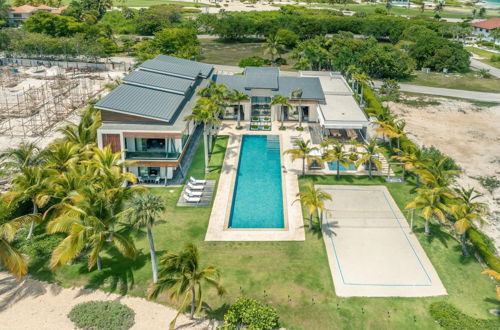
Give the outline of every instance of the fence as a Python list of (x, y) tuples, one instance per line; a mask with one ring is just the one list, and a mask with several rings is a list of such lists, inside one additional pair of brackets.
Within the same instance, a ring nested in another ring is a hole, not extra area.
[(49, 67), (56, 66), (67, 69), (75, 69), (80, 70), (85, 69), (89, 69), (101, 71), (128, 71), (132, 69), (133, 65), (129, 63), (121, 62), (100, 63), (84, 62), (61, 61), (57, 60), (28, 59), (17, 58), (0, 58), (0, 64), (4, 66), (10, 65), (27, 66), (33, 67), (40, 66), (44, 66)]

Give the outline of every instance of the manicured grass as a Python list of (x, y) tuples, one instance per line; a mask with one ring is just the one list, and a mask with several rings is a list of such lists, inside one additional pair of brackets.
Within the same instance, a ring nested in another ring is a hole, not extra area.
[[(224, 42), (217, 39), (200, 39), (202, 51), (201, 54), (201, 62), (223, 65), (233, 65), (237, 66), (240, 60), (252, 56), (259, 56), (265, 58), (270, 59), (270, 55), (264, 55), (263, 42)], [(292, 67), (296, 60), (290, 59), (291, 52), (287, 52), (281, 56), (287, 60), (287, 65), (281, 66), (280, 69), (286, 69)]]
[[(416, 221), (417, 235), (433, 263), (448, 292), (448, 296), (429, 298), (336, 298), (322, 236), (318, 231), (310, 232), (306, 229), (306, 242), (205, 242), (204, 238), (211, 210), (211, 207), (176, 207), (181, 188), (175, 187), (151, 189), (165, 200), (167, 209), (161, 222), (154, 227), (153, 232), (159, 256), (168, 251), (178, 251), (187, 243), (195, 243), (200, 249), (202, 266), (213, 265), (221, 270), (223, 278), (222, 282), (228, 293), (221, 299), (212, 291), (207, 288), (204, 292), (209, 309), (206, 314), (215, 318), (221, 318), (228, 305), (241, 295), (247, 295), (271, 304), (277, 309), (284, 327), (298, 329), (439, 329), (428, 313), (430, 303), (442, 300), (448, 301), (470, 316), (489, 318), (487, 310), (496, 307), (494, 296), (494, 284), (485, 276), (480, 274), (482, 268), (473, 258), (463, 259), (460, 255), (459, 244), (436, 226), (432, 228), (434, 235), (429, 238), (422, 236), (422, 221)], [(134, 235), (140, 253), (135, 261), (127, 260), (110, 251), (103, 258), (103, 271), (87, 271), (84, 258), (53, 272), (30, 269), (32, 275), (57, 282), (66, 287), (77, 285), (144, 297), (151, 280), (151, 268), (145, 232)], [(367, 177), (346, 176), (337, 181), (334, 176), (309, 176), (300, 180), (301, 187), (309, 181), (319, 184), (335, 184), (386, 185), (401, 209), (412, 198), (411, 186), (404, 184), (387, 184), (380, 177), (370, 181)], [(206, 176), (217, 179), (228, 138), (219, 136), (211, 160), (212, 172)], [(201, 143), (189, 172), (200, 178), (203, 171), (203, 146)], [(159, 301), (171, 305), (175, 303), (164, 297)]]
[(474, 47), (466, 47), (466, 49), (470, 52), (480, 56), (484, 59), (482, 59), (478, 60), (484, 63), (492, 66), (496, 68), (500, 69), (500, 62), (496, 61), (497, 62), (493, 62), (489, 59), (493, 56), (496, 55), (496, 56), (500, 56), (500, 54), (499, 54), (485, 50)]
[(433, 72), (429, 73), (415, 72), (410, 79), (407, 79), (401, 82), (406, 83), (425, 86), (464, 90), (496, 93), (500, 91), (500, 78), (479, 78), (475, 72), (459, 73), (452, 73), (446, 74)]

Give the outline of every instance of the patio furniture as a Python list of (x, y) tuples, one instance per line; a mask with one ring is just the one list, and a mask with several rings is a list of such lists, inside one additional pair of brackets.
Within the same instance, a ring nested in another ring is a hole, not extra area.
[(330, 134), (335, 137), (341, 137), (341, 134), (339, 130), (335, 129), (330, 129)]
[(191, 197), (186, 194), (184, 194), (183, 197), (186, 202), (193, 203), (198, 203), (202, 200), (201, 199), (200, 197)]
[(155, 183), (156, 184), (160, 184), (160, 182), (162, 178), (159, 176), (157, 178), (156, 176)]
[(201, 197), (203, 193), (202, 191), (192, 191), (191, 189), (187, 188), (186, 188), (185, 192), (186, 192), (188, 196), (193, 197)]
[(347, 135), (350, 139), (354, 139), (358, 137), (358, 135), (355, 130), (351, 129), (347, 129), (346, 131)]
[(201, 180), (195, 179), (195, 178), (191, 176), (189, 180), (193, 185), (205, 185), (207, 181), (208, 180)]
[(142, 177), (137, 177), (137, 181), (139, 184), (143, 184), (144, 182), (144, 178)]
[(188, 182), (187, 185), (191, 190), (203, 190), (204, 188), (204, 186), (196, 185), (194, 185), (190, 182)]

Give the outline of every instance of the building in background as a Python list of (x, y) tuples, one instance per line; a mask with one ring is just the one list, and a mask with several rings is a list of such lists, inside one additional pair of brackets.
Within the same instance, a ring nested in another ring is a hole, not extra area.
[(50, 7), (45, 5), (41, 5), (36, 7), (28, 5), (24, 5), (17, 7), (11, 7), (9, 14), (8, 21), (10, 25), (18, 26), (18, 25), (38, 11), (45, 11), (50, 12), (56, 14), (61, 14), (69, 6), (64, 6), (57, 8)]
[[(484, 20), (477, 22), (471, 24), (474, 29), (473, 34), (479, 39), (485, 40), (488, 41), (494, 41), (490, 34), (493, 30), (498, 29), (500, 29), (500, 17), (494, 17), (496, 18), (492, 18), (485, 20)], [(496, 40), (496, 43), (499, 44), (500, 40)]]

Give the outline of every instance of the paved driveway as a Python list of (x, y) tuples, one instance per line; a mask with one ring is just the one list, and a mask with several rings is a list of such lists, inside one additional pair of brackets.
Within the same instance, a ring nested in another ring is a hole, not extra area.
[(326, 203), (328, 210), (323, 223), (324, 239), (335, 288), (336, 295), (345, 297), (358, 296), (380, 297), (387, 296), (395, 296), (412, 297), (445, 295), (446, 291), (437, 273), (415, 236), (411, 234), (406, 220), (392, 198), (386, 187), (382, 186), (325, 186), (321, 185), (317, 187), (331, 194), (334, 200)]

